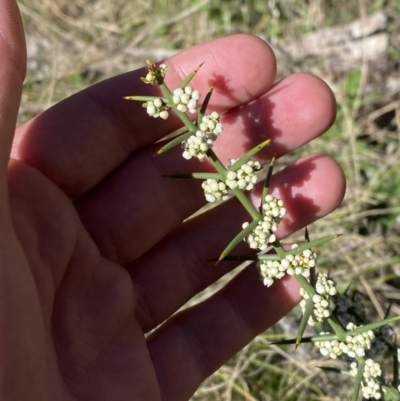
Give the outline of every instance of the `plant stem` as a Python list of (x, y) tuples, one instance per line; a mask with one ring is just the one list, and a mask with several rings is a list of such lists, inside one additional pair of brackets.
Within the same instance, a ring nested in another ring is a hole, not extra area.
[(234, 194), (245, 208), (251, 216), (255, 221), (260, 221), (262, 218), (262, 216), (257, 210), (244, 193), (243, 191), (238, 188), (236, 188), (232, 190)]
[(216, 154), (212, 149), (209, 149), (207, 152), (207, 157), (208, 155), (209, 159), (217, 171), (221, 176), (221, 177), (224, 181), (226, 178), (226, 171), (227, 171), (225, 167)]

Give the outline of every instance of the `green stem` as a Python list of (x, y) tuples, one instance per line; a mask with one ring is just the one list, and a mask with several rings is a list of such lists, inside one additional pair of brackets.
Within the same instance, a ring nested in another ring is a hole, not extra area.
[[(337, 338), (341, 341), (345, 341), (345, 337), (347, 334), (346, 330), (343, 329), (336, 317), (331, 315), (331, 316), (327, 318), (327, 321), (335, 333), (338, 337)], [(310, 298), (317, 293), (315, 289), (308, 281), (304, 276), (300, 275), (296, 275), (295, 277), (299, 283), (304, 289), (310, 297)]]
[(274, 248), (274, 249), (281, 259), (284, 259), (286, 257), (286, 253), (280, 242), (277, 240), (272, 244)]
[(359, 397), (359, 392), (361, 387), (361, 383), (363, 379), (363, 375), (365, 367), (365, 360), (362, 358), (357, 358), (358, 367), (357, 374), (355, 379), (355, 383), (353, 392), (352, 401), (357, 401)]
[(315, 290), (304, 276), (300, 275), (296, 275), (295, 278), (311, 298), (312, 296), (316, 294), (316, 292)]
[(226, 171), (227, 171), (225, 167), (216, 154), (212, 149), (210, 149), (207, 151), (207, 155), (209, 158), (214, 167), (221, 176), (222, 180), (226, 180)]
[(328, 319), (327, 317), (327, 321), (331, 327), (338, 336), (338, 339), (341, 341), (345, 341), (347, 333), (346, 330), (343, 329), (340, 323), (335, 316), (331, 315)]
[(258, 221), (262, 220), (262, 216), (257, 210), (244, 193), (243, 191), (238, 188), (236, 188), (232, 190), (232, 191), (251, 216), (253, 220)]

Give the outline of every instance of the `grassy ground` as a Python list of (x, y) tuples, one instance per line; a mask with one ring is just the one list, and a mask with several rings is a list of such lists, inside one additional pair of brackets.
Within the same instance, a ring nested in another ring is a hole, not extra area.
[[(53, 1), (21, 0), (20, 4), (26, 28), (31, 57), (20, 117), (22, 122), (63, 98), (99, 80), (134, 68), (143, 63), (144, 56), (121, 59), (118, 54), (129, 49), (156, 51), (163, 56), (180, 49), (211, 39), (235, 32), (246, 32), (261, 35), (273, 43), (279, 44), (301, 35), (355, 19), (381, 9), (389, 16), (385, 30), (391, 36), (384, 65), (361, 65), (336, 75), (319, 67), (318, 59), (312, 71), (328, 81), (337, 96), (339, 109), (336, 123), (323, 137), (287, 158), (287, 162), (305, 152), (323, 151), (335, 157), (344, 168), (348, 182), (346, 198), (339, 209), (310, 228), (312, 237), (339, 232), (345, 235), (323, 249), (320, 265), (329, 270), (342, 290), (351, 282), (362, 295), (363, 300), (371, 315), (382, 316), (389, 302), (393, 301), (392, 313), (399, 314), (400, 286), (400, 198), (400, 104), (398, 91), (388, 91), (388, 79), (397, 79), (400, 60), (400, 22), (390, 16), (400, 15), (400, 3), (395, 0), (333, 1), (323, 0), (124, 0), (95, 0)], [(315, 359), (307, 349), (295, 351), (266, 345), (271, 341), (293, 332), (294, 314), (257, 339), (222, 368), (200, 388), (193, 400), (336, 400), (349, 399), (348, 379), (327, 374), (317, 368), (324, 363), (319, 358)], [(290, 67), (290, 71), (300, 71), (307, 65), (305, 60), (297, 60)]]

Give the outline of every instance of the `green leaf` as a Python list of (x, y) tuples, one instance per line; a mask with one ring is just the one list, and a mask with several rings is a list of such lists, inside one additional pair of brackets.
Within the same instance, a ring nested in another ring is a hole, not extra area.
[(245, 228), (235, 236), (235, 237), (222, 252), (217, 262), (217, 264), (222, 260), (248, 235), (249, 235), (252, 230), (257, 226), (258, 222), (259, 221), (255, 220), (251, 223)]
[(162, 138), (161, 138), (154, 143), (166, 142), (166, 141), (181, 135), (188, 132), (188, 130), (186, 126), (183, 126), (173, 131)]
[(386, 319), (376, 322), (365, 325), (354, 330), (348, 331), (347, 333), (351, 335), (354, 335), (361, 334), (369, 330), (375, 330), (380, 327), (384, 326), (384, 325), (393, 323), (399, 320), (400, 320), (400, 316), (396, 316), (391, 318)]
[(157, 99), (161, 99), (165, 104), (167, 101), (167, 99), (162, 97), (156, 96), (139, 96), (133, 95), (135, 96), (126, 96), (122, 98), (128, 100), (141, 101), (145, 101), (143, 102), (149, 101), (153, 101)]
[(317, 335), (316, 335), (312, 337), (312, 341), (313, 343), (317, 342), (326, 341), (333, 341), (338, 340), (338, 338), (337, 334), (335, 334), (329, 333), (331, 334)]
[[(265, 254), (261, 255), (232, 255), (228, 255), (224, 257), (223, 261), (249, 261), (270, 260), (281, 260), (280, 256), (276, 254)], [(262, 260), (261, 257), (261, 256), (262, 256)]]
[(204, 179), (202, 180), (211, 179), (220, 180), (220, 174), (216, 173), (196, 172), (192, 173), (184, 174), (178, 174), (163, 175), (161, 176), (169, 178), (188, 179)]
[(332, 240), (342, 235), (340, 234), (333, 234), (335, 235), (330, 235), (308, 242), (306, 242), (291, 250), (287, 251), (287, 254), (290, 254), (295, 255), (308, 249), (324, 244), (324, 243)]
[(228, 168), (228, 171), (234, 171), (238, 170), (241, 166), (251, 159), (254, 155), (267, 146), (271, 141), (272, 140), (268, 139), (255, 147), (249, 151), (244, 155), (240, 158)]
[(306, 328), (309, 318), (311, 315), (313, 311), (314, 303), (310, 297), (307, 301), (306, 308), (299, 326), (298, 333), (296, 339), (296, 349), (302, 340), (302, 337)]
[(386, 385), (382, 385), (382, 389), (384, 394), (384, 398), (382, 398), (386, 401), (399, 401), (400, 399), (400, 393), (397, 389)]
[(267, 194), (268, 196), (270, 181), (272, 176), (273, 168), (275, 161), (275, 157), (273, 157), (270, 162), (270, 163), (265, 181), (262, 195), (260, 208), (259, 209), (262, 214), (263, 210), (263, 205), (265, 202), (265, 198)]
[(365, 366), (365, 360), (361, 358), (357, 358), (358, 366), (357, 374), (355, 380), (353, 392), (352, 401), (357, 401), (359, 397), (359, 392), (361, 387), (361, 383), (363, 378), (363, 374)]
[(183, 89), (184, 88), (187, 86), (197, 73), (201, 67), (203, 63), (202, 63), (191, 72), (182, 82), (179, 87)]
[(316, 293), (316, 291), (315, 289), (308, 281), (304, 276), (300, 274), (301, 275), (295, 275), (295, 277), (299, 283), (307, 293), (311, 299)]
[[(285, 339), (287, 340), (282, 340), (275, 342), (270, 343), (270, 344), (277, 345), (291, 345), (296, 344), (296, 339)], [(312, 341), (312, 337), (302, 337), (301, 341), (299, 342), (304, 343), (311, 343)]]
[(214, 89), (214, 86), (212, 86), (207, 93), (207, 94), (204, 100), (200, 109), (199, 114), (197, 121), (197, 125), (198, 127), (205, 113), (212, 94)]
[(185, 141), (191, 136), (195, 134), (195, 131), (190, 131), (185, 134), (179, 136), (175, 138), (169, 142), (157, 151), (157, 155), (163, 154), (164, 153), (168, 150), (169, 150), (178, 145), (184, 141)]

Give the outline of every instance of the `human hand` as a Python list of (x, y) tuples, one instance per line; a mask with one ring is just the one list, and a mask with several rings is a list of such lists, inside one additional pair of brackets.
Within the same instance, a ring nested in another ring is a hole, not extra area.
[[(235, 353), (288, 312), (299, 300), (297, 283), (291, 278), (281, 280), (269, 288), (263, 286), (254, 267), (250, 266), (233, 279), (227, 286), (199, 305), (174, 314), (185, 303), (234, 267), (231, 262), (216, 266), (206, 261), (217, 256), (246, 219), (246, 212), (233, 200), (210, 212), (181, 223), (206, 202), (199, 183), (162, 178), (163, 174), (193, 170), (193, 162), (185, 161), (175, 150), (158, 157), (153, 156), (159, 146), (152, 144), (177, 127), (177, 119), (170, 118), (167, 122), (149, 118), (140, 104), (123, 100), (123, 96), (152, 91), (138, 79), (146, 73), (140, 70), (102, 82), (63, 101), (14, 131), (25, 70), (25, 51), (18, 11), (13, 0), (0, 0), (0, 133), (0, 203), (2, 240), (0, 246), (0, 326), (1, 368), (0, 400), (120, 400), (172, 401), (188, 400), (203, 380)], [(236, 35), (210, 42), (182, 52), (167, 61), (169, 69), (167, 83), (173, 87), (193, 68), (204, 62), (193, 83), (204, 94), (215, 81), (212, 107), (228, 111), (224, 118), (224, 132), (213, 148), (222, 159), (235, 158), (270, 136), (273, 141), (262, 155), (264, 163), (274, 154), (281, 156), (318, 136), (329, 127), (335, 117), (335, 101), (329, 88), (318, 78), (304, 74), (293, 75), (274, 85), (275, 59), (269, 47), (259, 39), (246, 35)], [(272, 181), (273, 193), (284, 199), (288, 214), (280, 225), (278, 236), (283, 237), (332, 211), (342, 200), (345, 185), (342, 172), (334, 161), (323, 155), (311, 155), (277, 173)]]

